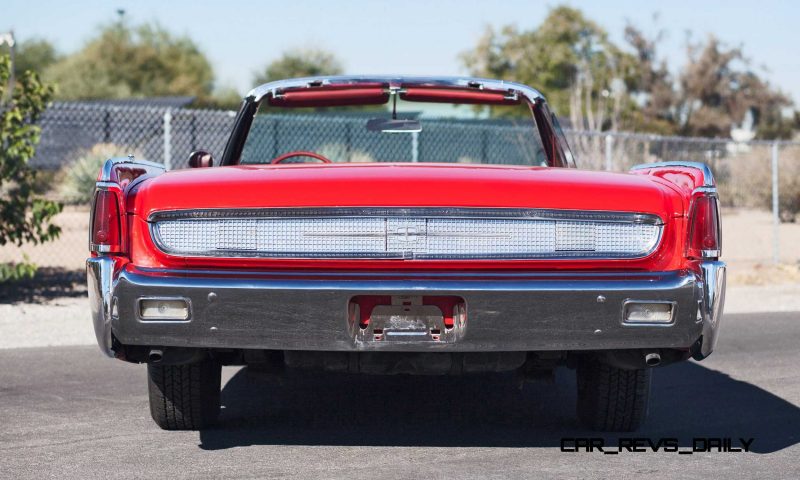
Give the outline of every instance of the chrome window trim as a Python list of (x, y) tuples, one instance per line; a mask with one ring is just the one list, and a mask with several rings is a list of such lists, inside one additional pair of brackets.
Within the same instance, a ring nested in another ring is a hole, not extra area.
[(344, 75), (340, 76), (324, 76), (287, 79), (266, 83), (252, 89), (247, 95), (257, 102), (261, 101), (267, 95), (277, 95), (288, 89), (296, 89), (313, 88), (323, 86), (348, 85), (368, 83), (380, 83), (386, 85), (386, 88), (398, 90), (403, 87), (412, 86), (446, 87), (455, 88), (472, 88), (478, 90), (488, 90), (522, 95), (530, 102), (545, 98), (540, 92), (533, 88), (520, 83), (475, 77), (459, 77), (455, 76), (445, 77), (385, 75)]
[[(547, 106), (543, 95), (538, 90), (523, 84), (501, 80), (473, 77), (439, 76), (365, 75), (344, 75), (342, 76), (330, 76), (308, 77), (281, 80), (264, 84), (251, 90), (246, 97), (241, 109), (232, 135), (223, 155), (222, 165), (238, 164), (240, 158), (242, 145), (245, 143), (255, 111), (252, 106), (257, 105), (266, 97), (278, 97), (288, 90), (294, 91), (329, 86), (346, 88), (366, 84), (377, 84), (391, 93), (399, 91), (406, 87), (437, 87), (471, 90), (485, 90), (504, 94), (509, 97), (522, 97), (531, 109), (534, 123), (542, 138), (542, 145), (547, 152), (551, 149), (544, 142), (545, 132), (553, 137), (557, 145), (552, 154), (548, 153), (548, 165), (575, 168), (575, 158), (570, 149), (566, 138), (558, 125), (549, 116), (553, 114)], [(545, 118), (539, 118), (537, 111), (543, 112)]]
[[(413, 259), (420, 260), (573, 260), (577, 259), (610, 260), (634, 260), (648, 257), (658, 250), (664, 235), (664, 222), (659, 216), (652, 214), (628, 212), (500, 208), (400, 208), (378, 207), (350, 208), (335, 207), (331, 208), (294, 208), (186, 210), (153, 212), (148, 218), (150, 234), (155, 246), (164, 254), (186, 258), (249, 258), (385, 260)], [(360, 218), (364, 217), (429, 218), (476, 218), (488, 220), (500, 219), (562, 221), (593, 223), (612, 223), (647, 224), (659, 227), (654, 246), (647, 252), (635, 255), (573, 250), (566, 250), (561, 253), (548, 252), (538, 253), (417, 254), (410, 255), (406, 252), (379, 253), (361, 252), (356, 253), (340, 252), (331, 252), (302, 255), (292, 252), (271, 252), (247, 250), (216, 250), (189, 254), (169, 248), (161, 238), (156, 225), (161, 220), (179, 221), (184, 220), (257, 219), (296, 218)]]

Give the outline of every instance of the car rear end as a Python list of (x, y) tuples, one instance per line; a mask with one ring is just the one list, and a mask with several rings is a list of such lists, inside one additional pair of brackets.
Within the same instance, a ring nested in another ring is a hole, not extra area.
[[(125, 360), (160, 365), (193, 365), (198, 359), (211, 358), (222, 364), (273, 363), (351, 372), (435, 374), (519, 370), (534, 376), (559, 364), (612, 366), (628, 373), (710, 353), (715, 342), (724, 288), (724, 265), (719, 262), (719, 218), (713, 186), (685, 198), (677, 186), (657, 176), (607, 174), (543, 169), (525, 171), (428, 166), (264, 167), (257, 171), (229, 168), (142, 175), (124, 186), (99, 182), (92, 222), (93, 257), (87, 261), (97, 337), (105, 353)], [(402, 190), (406, 180), (424, 185), (447, 175), (451, 190)], [(301, 175), (305, 188), (317, 192), (307, 197), (291, 196)], [(640, 198), (634, 209), (623, 210), (615, 197)], [(567, 178), (584, 191), (562, 192)], [(252, 191), (271, 192), (252, 205)], [(387, 178), (396, 186), (395, 194), (386, 193)], [(214, 183), (218, 196), (206, 194)], [(224, 198), (226, 207), (212, 207)]]
[[(626, 174), (577, 170), (557, 120), (537, 91), (517, 84), (479, 79), (335, 78), (282, 81), (257, 88), (244, 101), (219, 167), (202, 151), (193, 153), (189, 169), (166, 172), (158, 165), (131, 159), (109, 159), (99, 177), (93, 206), (88, 275), (95, 330), (101, 349), (111, 357), (148, 364), (152, 416), (163, 429), (200, 428), (213, 422), (219, 410), (219, 365), (243, 365), (275, 371), (285, 367), (376, 374), (454, 374), (516, 370), (526, 379), (542, 378), (563, 364), (578, 371), (578, 413), (583, 422), (599, 430), (635, 430), (647, 412), (651, 368), (691, 358), (703, 359), (714, 350), (724, 300), (725, 266), (721, 261), (718, 200), (713, 177), (707, 166), (679, 162), (643, 165)], [(422, 123), (397, 112), (398, 102), (443, 102), (523, 109), (529, 124), (484, 122), (439, 124), (428, 137), (421, 136)], [(391, 104), (391, 118), (368, 119), (366, 132), (356, 130), (358, 117), (273, 116), (260, 108), (299, 109)], [(432, 140), (446, 131), (459, 132), (458, 141), (441, 145)], [(411, 157), (404, 163), (396, 159), (403, 156), (403, 138), (410, 139)], [(318, 128), (301, 134), (289, 125)], [(323, 164), (288, 164), (302, 158)], [(357, 150), (353, 145), (370, 145), (370, 152)]]

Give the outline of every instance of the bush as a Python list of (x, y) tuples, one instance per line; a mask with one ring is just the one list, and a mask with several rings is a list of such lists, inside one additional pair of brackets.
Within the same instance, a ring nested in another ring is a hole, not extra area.
[(41, 83), (35, 72), (27, 71), (12, 85), (8, 84), (11, 77), (11, 63), (8, 55), (0, 55), (0, 246), (9, 243), (20, 245), (26, 242), (40, 243), (56, 238), (60, 232), (59, 227), (51, 223), (51, 219), (61, 211), (61, 205), (37, 195), (35, 189), (37, 174), (27, 164), (33, 156), (40, 137), (40, 128), (37, 124), (52, 95), (52, 87)]
[(0, 284), (10, 282), (20, 281), (20, 280), (33, 278), (36, 272), (36, 265), (29, 262), (27, 256), (24, 256), (24, 261), (19, 263), (14, 262), (12, 263), (0, 263)]
[(88, 149), (80, 152), (77, 159), (64, 167), (61, 172), (62, 182), (58, 194), (64, 202), (72, 204), (83, 204), (90, 203), (93, 194), (98, 173), (105, 161), (110, 158), (124, 156), (133, 153), (126, 147), (110, 143), (99, 143)]
[[(782, 222), (795, 222), (800, 212), (800, 168), (795, 167), (793, 172), (782, 172), (779, 176), (779, 192), (778, 199), (780, 218)], [(771, 191), (766, 203), (771, 209), (772, 205), (772, 197)]]

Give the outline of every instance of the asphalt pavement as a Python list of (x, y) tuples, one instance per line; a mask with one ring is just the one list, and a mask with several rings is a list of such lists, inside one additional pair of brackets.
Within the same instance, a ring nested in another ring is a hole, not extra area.
[[(0, 477), (5, 478), (300, 478), (643, 478), (800, 478), (800, 313), (726, 315), (718, 350), (704, 362), (689, 362), (655, 370), (650, 417), (643, 430), (631, 435), (601, 435), (581, 428), (574, 417), (575, 384), (573, 372), (561, 368), (554, 384), (527, 384), (520, 391), (512, 375), (449, 377), (373, 377), (332, 374), (265, 376), (234, 367), (223, 369), (223, 410), (218, 427), (200, 432), (165, 432), (157, 428), (148, 415), (145, 367), (104, 358), (96, 347), (74, 346), (0, 349)], [(740, 446), (739, 438), (752, 439), (751, 452), (717, 452), (682, 454), (673, 451), (561, 452), (562, 439), (599, 438), (607, 445), (618, 445), (620, 438), (639, 437), (657, 445), (659, 439), (676, 439), (681, 451), (691, 451), (698, 438), (732, 438), (732, 446)]]

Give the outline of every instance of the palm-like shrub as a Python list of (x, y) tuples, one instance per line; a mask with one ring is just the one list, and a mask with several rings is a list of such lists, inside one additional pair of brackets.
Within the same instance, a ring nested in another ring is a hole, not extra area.
[(59, 195), (64, 202), (72, 204), (85, 204), (90, 202), (94, 189), (99, 170), (107, 159), (114, 157), (126, 156), (133, 153), (126, 147), (110, 143), (98, 143), (88, 149), (81, 151), (76, 159), (63, 168), (61, 174), (62, 182), (58, 191)]

